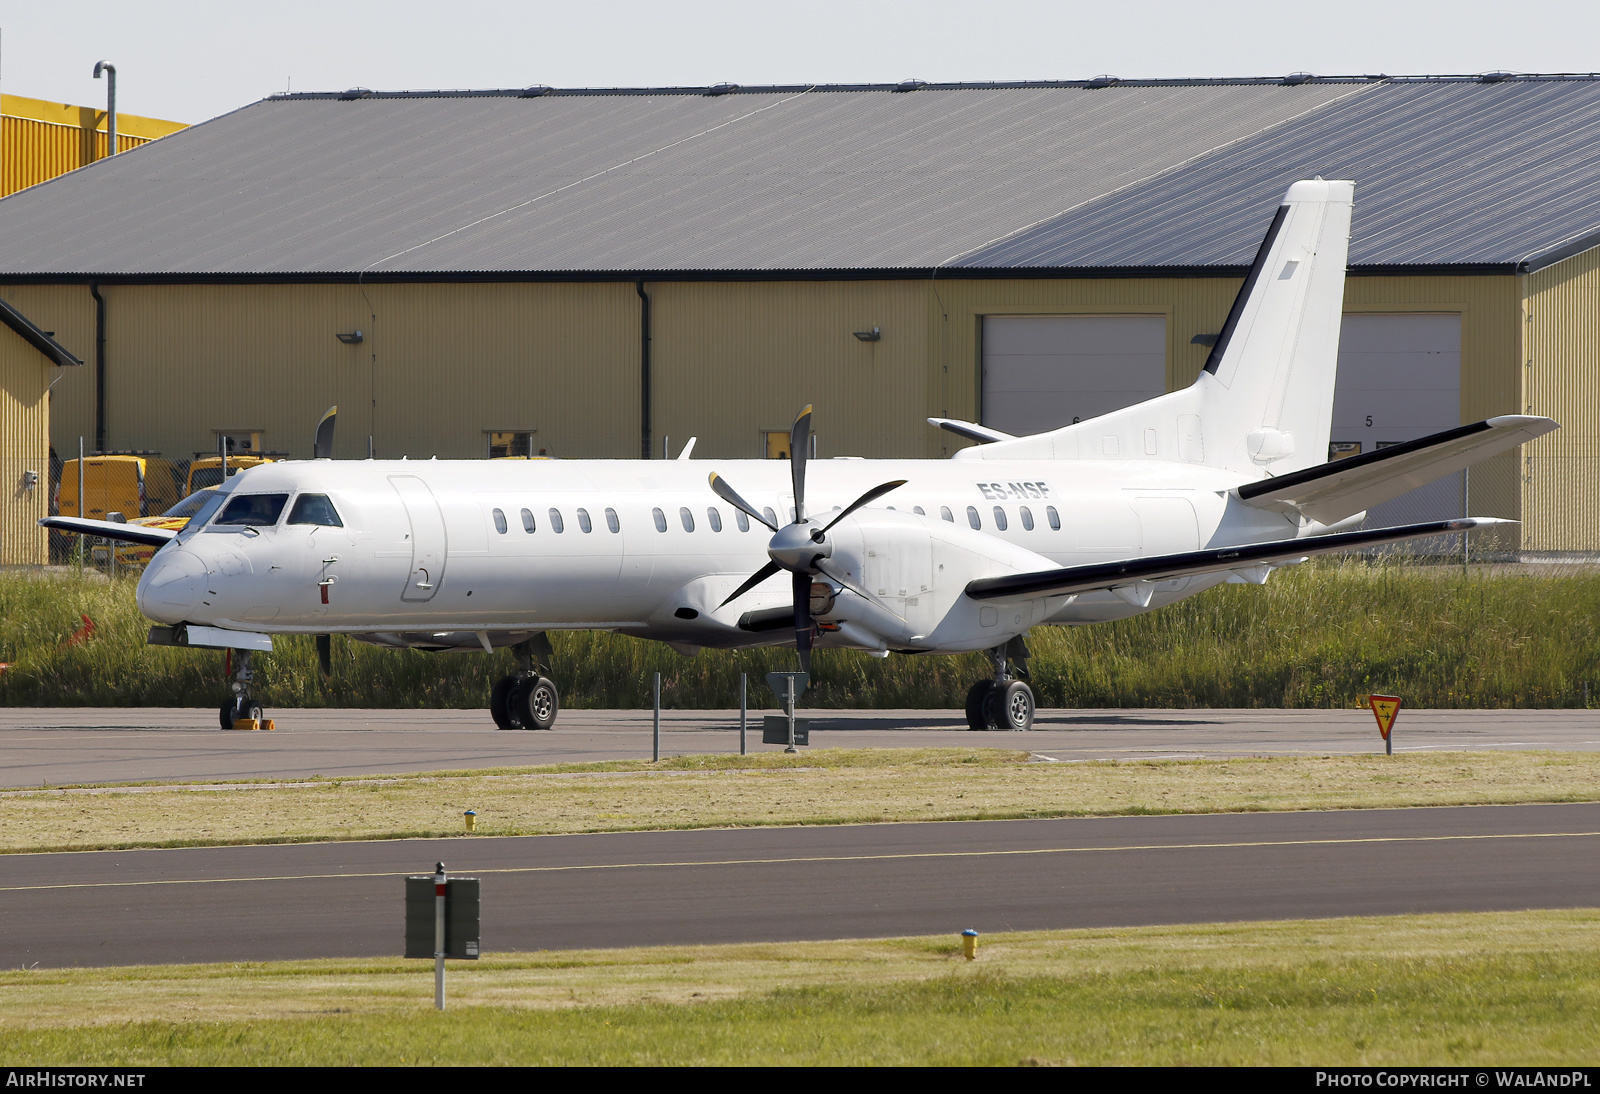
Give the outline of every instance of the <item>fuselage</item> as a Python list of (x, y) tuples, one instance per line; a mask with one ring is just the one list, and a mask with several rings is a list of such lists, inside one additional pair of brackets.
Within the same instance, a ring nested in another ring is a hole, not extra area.
[[(223, 489), (222, 501), (154, 556), (139, 585), (139, 607), (151, 619), (265, 633), (476, 633), (500, 645), (504, 636), (549, 629), (609, 629), (693, 645), (760, 645), (787, 638), (739, 628), (746, 613), (791, 605), (790, 575), (780, 574), (724, 607), (721, 602), (766, 561), (771, 533), (711, 492), (706, 477), (714, 468), (781, 526), (794, 518), (790, 467), (785, 461), (318, 461), (267, 464), (238, 474)], [(956, 537), (995, 562), (988, 572), (1028, 566), (1068, 566), (1296, 536), (1296, 521), (1229, 501), (1238, 474), (1177, 461), (916, 461), (833, 459), (808, 464), (807, 511), (821, 519), (885, 480), (905, 478), (906, 484), (843, 521), (836, 534), (848, 545), (854, 523)], [(973, 575), (933, 561), (908, 579), (904, 567), (873, 571), (879, 551), (858, 531), (861, 578), (894, 611), (910, 618), (919, 599)], [(1031, 622), (1073, 624), (1117, 618), (1168, 603), (1222, 580), (1210, 576), (1159, 583), (1148, 605), (1135, 605), (1107, 591), (1053, 604)], [(231, 501), (253, 495), (275, 519), (254, 524), (225, 523)], [(819, 644), (851, 645), (847, 636), (824, 637)]]

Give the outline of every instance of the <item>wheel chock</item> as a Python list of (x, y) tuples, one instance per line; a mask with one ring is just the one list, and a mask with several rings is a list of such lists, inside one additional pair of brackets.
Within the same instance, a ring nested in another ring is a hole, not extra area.
[(260, 729), (260, 721), (253, 719), (246, 719), (243, 718), (234, 720), (232, 729), (236, 731), (254, 731)]

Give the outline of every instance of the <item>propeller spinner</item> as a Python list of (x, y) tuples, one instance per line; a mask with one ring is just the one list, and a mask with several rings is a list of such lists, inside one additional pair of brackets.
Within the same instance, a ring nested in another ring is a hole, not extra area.
[(770, 522), (763, 513), (746, 501), (715, 471), (709, 476), (710, 487), (720, 497), (775, 532), (767, 547), (770, 561), (723, 601), (724, 606), (784, 569), (792, 573), (795, 643), (803, 671), (809, 673), (814, 630), (809, 607), (811, 579), (819, 574), (869, 600), (876, 600), (831, 561), (832, 545), (826, 534), (837, 524), (863, 506), (904, 484), (907, 480), (892, 481), (870, 489), (822, 526), (808, 517), (805, 505), (805, 480), (812, 408), (809, 404), (800, 412), (791, 430), (791, 471), (795, 510), (795, 521), (779, 528)]

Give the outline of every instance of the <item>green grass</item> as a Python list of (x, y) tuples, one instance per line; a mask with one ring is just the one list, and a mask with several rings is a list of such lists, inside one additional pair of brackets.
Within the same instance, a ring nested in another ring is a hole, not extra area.
[(212, 789), (201, 783), (133, 789), (12, 791), (0, 795), (0, 853), (465, 836), (462, 815), (468, 807), (478, 812), (476, 837), (726, 827), (904, 822), (1593, 801), (1600, 792), (1600, 753), (1511, 751), (1072, 764), (1028, 762), (1028, 753), (981, 749), (827, 749), (796, 758), (773, 752), (747, 756), (692, 756), (651, 763), (632, 761), (486, 772), (438, 773)]
[[(1034, 687), (1041, 707), (1350, 707), (1371, 691), (1400, 693), (1412, 707), (1583, 707), (1589, 686), (1600, 696), (1600, 575), (1581, 570), (1564, 576), (1464, 574), (1456, 567), (1334, 561), (1308, 564), (1278, 572), (1266, 587), (1222, 586), (1160, 611), (1121, 622), (1081, 628), (1038, 628), (1031, 637)], [(0, 705), (214, 705), (224, 693), (221, 653), (147, 647), (130, 580), (110, 583), (0, 575), (0, 660), (11, 664), (0, 678)], [(493, 682), (513, 668), (512, 656), (384, 651), (335, 638), (335, 679), (321, 678), (311, 639), (284, 639), (262, 664), (258, 697), (269, 707), (483, 707)], [(651, 673), (662, 672), (664, 705), (670, 708), (736, 707), (741, 672), (758, 683), (765, 671), (792, 667), (792, 650), (705, 651), (691, 660), (658, 645), (609, 633), (553, 634), (556, 674), (568, 707), (637, 708), (649, 706)], [(983, 656), (870, 658), (853, 652), (818, 651), (806, 706), (960, 708), (969, 682), (987, 673)], [(91, 640), (64, 648), (85, 613), (98, 624)]]
[(395, 959), (0, 973), (0, 1056), (13, 1066), (88, 1064), (103, 1066), (281, 1064), (1045, 1064), (1492, 1065), (1593, 1066), (1600, 1036), (1600, 912), (1578, 910), (1019, 933), (983, 937), (976, 963), (962, 961), (953, 929), (949, 937), (494, 955), (450, 969), (451, 1010), (431, 1010), (431, 964)]

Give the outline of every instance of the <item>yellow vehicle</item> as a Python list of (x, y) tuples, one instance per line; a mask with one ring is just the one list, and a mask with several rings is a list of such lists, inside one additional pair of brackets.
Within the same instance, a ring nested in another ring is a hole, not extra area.
[(81, 508), (79, 496), (79, 459), (64, 461), (58, 486), (55, 513), (105, 520), (112, 513), (120, 513), (127, 519), (162, 513), (180, 500), (176, 470), (171, 462), (153, 454), (115, 454), (86, 457), (82, 462), (83, 496)]
[[(138, 518), (128, 521), (129, 524), (179, 531), (186, 526), (189, 520), (215, 491), (216, 487), (206, 487), (186, 497), (160, 515)], [(141, 568), (148, 563), (157, 548), (119, 541), (115, 546), (115, 560), (118, 567)], [(101, 542), (90, 548), (90, 556), (94, 565), (104, 569), (111, 557), (111, 546)]]
[[(220, 456), (198, 456), (190, 463), (185, 493), (187, 497), (202, 489), (219, 485), (223, 480)], [(269, 453), (258, 455), (229, 455), (227, 460), (229, 478), (239, 471), (286, 457), (287, 453)]]

